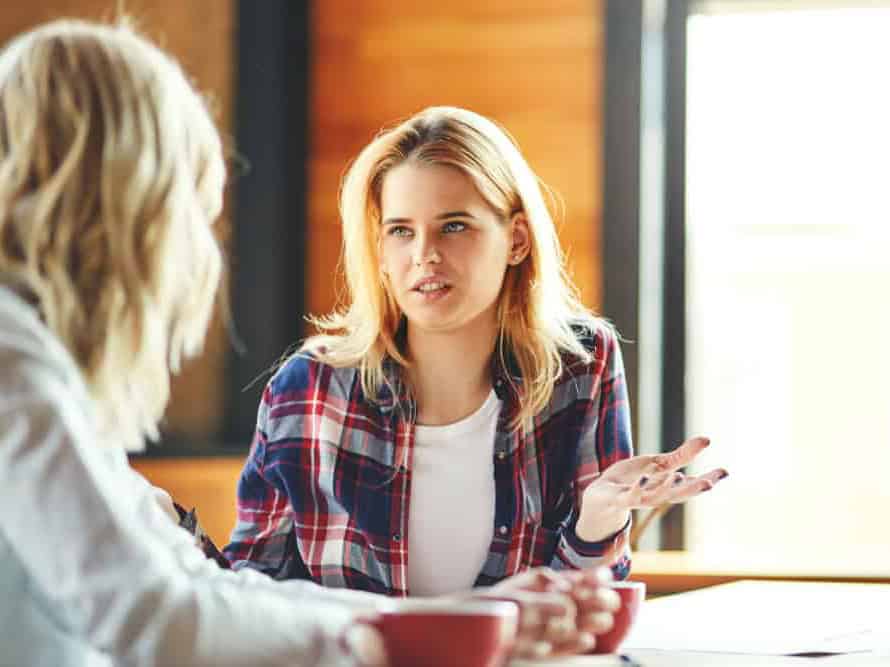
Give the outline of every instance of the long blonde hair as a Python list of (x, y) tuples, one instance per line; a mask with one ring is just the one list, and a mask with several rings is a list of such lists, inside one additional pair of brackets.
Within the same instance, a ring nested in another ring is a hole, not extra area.
[(345, 276), (350, 301), (347, 307), (328, 316), (311, 320), (323, 333), (308, 339), (303, 348), (336, 366), (359, 366), (364, 392), (373, 399), (386, 381), (383, 361), (388, 357), (404, 367), (411, 364), (399, 347), (398, 332), (403, 317), (393, 297), (387, 292), (379, 273), (379, 244), (382, 182), (389, 170), (407, 161), (455, 166), (469, 177), (487, 203), (505, 221), (520, 211), (527, 217), (531, 240), (530, 255), (520, 264), (507, 270), (497, 309), (498, 326), (497, 359), (508, 379), (511, 356), (522, 376), (519, 410), (512, 426), (519, 429), (546, 406), (564, 366), (564, 353), (589, 362), (590, 356), (571, 327), (579, 319), (593, 320), (592, 314), (581, 303), (565, 269), (564, 256), (538, 180), (507, 132), (490, 120), (474, 112), (452, 107), (431, 107), (377, 136), (358, 156), (344, 178), (340, 198)]
[(0, 54), (0, 275), (29, 294), (49, 329), (58, 337), (79, 365), (93, 398), (103, 437), (132, 449), (142, 448), (145, 437), (154, 438), (169, 397), (170, 373), (179, 369), (181, 359), (199, 351), (211, 316), (222, 269), (222, 254), (209, 224), (219, 215), (225, 171), (219, 137), (205, 106), (174, 61), (124, 23), (113, 26), (58, 20), (21, 35)]

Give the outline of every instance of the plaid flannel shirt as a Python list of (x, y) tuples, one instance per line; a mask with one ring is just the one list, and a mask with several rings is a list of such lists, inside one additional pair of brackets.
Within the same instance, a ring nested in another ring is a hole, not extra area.
[[(234, 568), (251, 567), (277, 578), (306, 578), (326, 586), (365, 590), (395, 596), (407, 596), (407, 530), (411, 499), (411, 467), (414, 438), (414, 406), (399, 380), (396, 364), (386, 366), (394, 391), (383, 390), (374, 403), (364, 395), (357, 368), (335, 368), (304, 354), (291, 357), (267, 384), (259, 408), (256, 432), (238, 485), (237, 522), (224, 553)], [(610, 565), (618, 579), (629, 573), (628, 526), (602, 542), (585, 542), (575, 534), (581, 491), (609, 465), (632, 454), (629, 408), (622, 359), (614, 333), (605, 325), (591, 322), (576, 328), (579, 338), (595, 357), (589, 365), (567, 357), (564, 372), (556, 384), (550, 404), (521, 431), (511, 431), (508, 424), (518, 409), (517, 391), (521, 391), (522, 378), (512, 371), (512, 382), (493, 369), (493, 387), (503, 403), (494, 443), (495, 523), (492, 544), (475, 585), (489, 585), (528, 568), (543, 565), (562, 570)]]

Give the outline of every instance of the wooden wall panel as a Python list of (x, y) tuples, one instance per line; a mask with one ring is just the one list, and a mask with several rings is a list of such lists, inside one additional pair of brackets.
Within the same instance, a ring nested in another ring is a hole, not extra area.
[(338, 287), (330, 278), (339, 258), (340, 238), (336, 199), (340, 179), (347, 163), (381, 127), (432, 104), (465, 106), (499, 121), (513, 134), (533, 168), (561, 197), (566, 207), (560, 235), (585, 303), (597, 309), (601, 299), (600, 255), (601, 181), (603, 22), (602, 0), (457, 0), (447, 3), (417, 3), (412, 0), (327, 0), (315, 3), (313, 23), (313, 84), (306, 301), (310, 313), (325, 313), (334, 305)]
[[(113, 20), (116, 16), (114, 9), (121, 4), (144, 33), (178, 58), (196, 85), (206, 93), (224, 135), (229, 136), (231, 124), (232, 56), (234, 0), (130, 0), (121, 3), (111, 0), (29, 0), (25, 2), (4, 2), (0, 17), (0, 42), (4, 43), (14, 35), (44, 22), (59, 18), (76, 18), (92, 20)], [(204, 354), (198, 359), (187, 363), (181, 376), (174, 379), (172, 397), (167, 416), (167, 425), (173, 430), (199, 441), (215, 433), (221, 414), (224, 395), (223, 375), (228, 344), (221, 323), (216, 320), (208, 337)], [(221, 235), (226, 236), (226, 215), (218, 225)]]
[(236, 486), (244, 461), (241, 457), (220, 457), (216, 458), (178, 458), (160, 459), (139, 458), (132, 461), (133, 467), (154, 484), (166, 490), (176, 501), (187, 509), (195, 508), (201, 525), (218, 547), (222, 548), (227, 542), (235, 522)]

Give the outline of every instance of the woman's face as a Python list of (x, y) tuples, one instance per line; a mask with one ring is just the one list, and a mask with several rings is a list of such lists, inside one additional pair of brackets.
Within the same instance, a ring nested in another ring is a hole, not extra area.
[(380, 249), (381, 265), (389, 289), (415, 334), (420, 330), (441, 333), (496, 327), (496, 305), (507, 267), (524, 259), (528, 240), (527, 224), (520, 214), (505, 222), (489, 206), (466, 175), (456, 167), (407, 163), (391, 169), (384, 178), (381, 195), (382, 224)]

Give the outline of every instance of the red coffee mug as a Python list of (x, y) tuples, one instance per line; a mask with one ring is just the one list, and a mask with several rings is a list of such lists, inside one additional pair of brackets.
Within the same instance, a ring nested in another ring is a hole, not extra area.
[(495, 600), (474, 600), (450, 603), (438, 601), (408, 600), (395, 602), (380, 612), (370, 623), (381, 633), (391, 667), (499, 667), (505, 664), (516, 637), (518, 626), (518, 608), (515, 603)]
[(614, 613), (614, 625), (608, 632), (596, 636), (596, 646), (588, 653), (599, 654), (612, 653), (616, 651), (624, 640), (632, 626), (641, 605), (645, 598), (646, 588), (645, 582), (635, 581), (616, 581), (607, 585), (619, 595), (621, 602), (619, 610)]

